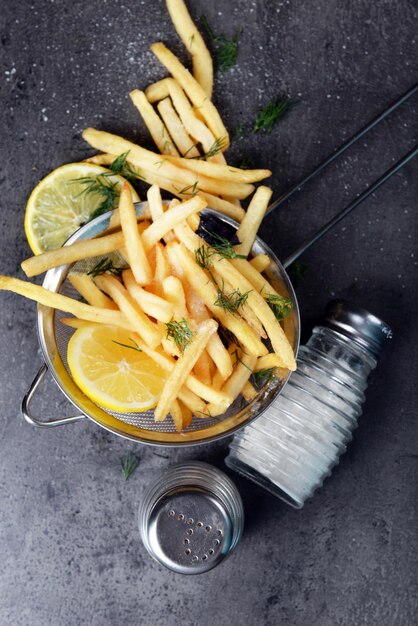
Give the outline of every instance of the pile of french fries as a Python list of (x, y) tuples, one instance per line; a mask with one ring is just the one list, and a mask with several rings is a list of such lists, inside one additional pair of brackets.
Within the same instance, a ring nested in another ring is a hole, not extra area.
[[(85, 240), (29, 258), (21, 264), (28, 277), (36, 276), (52, 268), (86, 259), (101, 259), (118, 250), (127, 263), (119, 277), (106, 272), (94, 277), (72, 271), (67, 277), (86, 303), (15, 278), (0, 276), (0, 290), (9, 290), (76, 316), (62, 321), (76, 329), (87, 322), (117, 326), (130, 331), (139, 348), (167, 371), (168, 376), (154, 413), (157, 422), (171, 414), (178, 432), (189, 426), (193, 415), (198, 418), (223, 415), (240, 394), (249, 402), (258, 394), (249, 379), (252, 373), (271, 368), (296, 369), (293, 350), (269, 303), (269, 298), (281, 296), (262, 274), (271, 261), (265, 254), (248, 258), (271, 196), (270, 188), (253, 185), (271, 174), (268, 169), (243, 170), (227, 165), (224, 153), (229, 144), (228, 132), (211, 100), (213, 77), (212, 61), (203, 40), (192, 21), (182, 0), (166, 0), (175, 27), (193, 58), (193, 76), (163, 43), (156, 43), (151, 48), (171, 76), (149, 86), (145, 92), (136, 89), (130, 95), (144, 120), (160, 153), (151, 151), (110, 133), (89, 128), (83, 134), (86, 141), (101, 153), (88, 160), (104, 165), (109, 164), (118, 156), (127, 153), (127, 162), (150, 186), (147, 193), (148, 210), (137, 218), (128, 184), (122, 188), (119, 205), (111, 219), (112, 231), (92, 240)], [(208, 206), (241, 222), (237, 232), (239, 242), (226, 257), (197, 234), (201, 212)], [(237, 293), (246, 296), (235, 310), (222, 306), (220, 295), (227, 299)], [(172, 324), (177, 324), (178, 332), (187, 327), (187, 342), (176, 342), (167, 330)], [(168, 206), (162, 201), (161, 189), (175, 196)], [(253, 194), (246, 212), (240, 203)], [(226, 331), (229, 341), (221, 340), (221, 331)]]

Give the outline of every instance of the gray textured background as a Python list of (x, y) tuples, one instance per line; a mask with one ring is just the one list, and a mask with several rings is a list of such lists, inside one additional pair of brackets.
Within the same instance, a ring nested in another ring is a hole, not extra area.
[[(232, 558), (207, 575), (186, 579), (166, 571), (148, 557), (138, 538), (135, 516), (142, 492), (160, 469), (179, 458), (205, 459), (223, 468), (226, 442), (180, 452), (148, 449), (123, 441), (86, 422), (48, 432), (31, 429), (19, 416), (19, 403), (41, 360), (36, 337), (34, 304), (2, 293), (0, 311), (1, 398), (0, 513), (0, 626), (146, 625), (210, 625), (411, 626), (417, 623), (417, 363), (417, 262), (416, 253), (417, 161), (409, 166), (303, 258), (309, 271), (298, 291), (305, 335), (331, 296), (343, 296), (371, 310), (392, 325), (396, 336), (385, 352), (370, 385), (364, 414), (351, 446), (331, 478), (302, 511), (294, 511), (245, 480), (234, 476), (245, 502), (247, 524), (242, 543)], [(231, 148), (231, 164), (250, 154), (256, 163), (272, 168), (275, 194), (282, 192), (417, 80), (417, 6), (415, 1), (321, 0), (251, 1), (190, 0), (192, 16), (206, 15), (215, 29), (231, 36), (239, 25), (244, 27), (236, 68), (216, 78), (215, 99), (229, 127), (252, 121), (258, 108), (278, 93), (287, 93), (300, 103), (271, 135), (249, 135)], [(0, 272), (16, 275), (20, 261), (29, 254), (22, 227), (26, 199), (37, 181), (55, 167), (90, 154), (79, 135), (84, 126), (93, 125), (142, 140), (146, 133), (127, 95), (131, 88), (142, 87), (165, 74), (148, 49), (159, 38), (183, 54), (162, 1), (2, 0), (1, 51)], [(299, 242), (415, 144), (417, 137), (417, 99), (413, 100), (264, 224), (261, 232), (282, 259)], [(69, 408), (51, 381), (45, 388), (37, 407), (46, 415), (64, 414)], [(140, 456), (140, 467), (127, 483), (121, 477), (119, 461), (131, 449)]]

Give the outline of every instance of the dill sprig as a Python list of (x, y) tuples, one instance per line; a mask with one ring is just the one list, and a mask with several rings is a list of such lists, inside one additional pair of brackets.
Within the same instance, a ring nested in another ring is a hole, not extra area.
[(211, 255), (216, 254), (224, 259), (232, 259), (236, 258), (241, 259), (247, 259), (246, 255), (237, 254), (233, 246), (230, 241), (226, 238), (212, 231), (208, 231), (204, 226), (202, 229), (208, 236), (211, 242), (208, 248)]
[(240, 37), (242, 33), (241, 27), (236, 33), (234, 38), (230, 39), (222, 35), (216, 35), (209, 25), (205, 16), (202, 16), (201, 20), (209, 38), (212, 42), (214, 46), (217, 59), (217, 66), (220, 71), (227, 71), (235, 64), (237, 56)]
[(248, 296), (250, 292), (241, 293), (240, 289), (237, 289), (230, 293), (226, 293), (223, 286), (221, 290), (218, 285), (217, 298), (214, 305), (219, 307), (228, 312), (235, 314), (239, 308), (243, 306), (247, 302)]
[(116, 157), (114, 161), (110, 164), (109, 169), (115, 174), (122, 176), (132, 183), (136, 182), (138, 180), (143, 178), (126, 162), (130, 151), (126, 151), (128, 152), (123, 153)]
[(198, 185), (198, 181), (196, 180), (193, 185), (191, 185), (187, 186), (180, 190), (175, 187), (174, 187), (179, 195), (182, 195), (194, 197), (198, 192), (199, 190), (197, 186)]
[(193, 159), (197, 159), (206, 160), (216, 155), (220, 152), (223, 151), (226, 146), (226, 137), (221, 137), (216, 139), (208, 151), (203, 154), (196, 157), (190, 157)]
[(115, 340), (112, 340), (112, 342), (122, 347), (128, 348), (139, 352), (142, 352), (142, 349), (140, 349), (137, 343), (132, 339), (129, 340), (134, 344), (134, 346), (130, 346), (130, 345), (119, 342)]
[(274, 368), (266, 368), (252, 374), (253, 381), (258, 388), (262, 388), (265, 384), (274, 378)]
[(239, 352), (237, 348), (235, 351), (231, 353), (231, 356), (235, 357), (235, 362), (233, 363), (233, 367), (237, 366), (238, 363), (240, 363), (247, 369), (251, 372), (252, 372), (251, 368), (243, 361), (239, 354)]
[(78, 195), (87, 194), (96, 194), (102, 198), (102, 200), (98, 207), (93, 211), (89, 217), (90, 220), (117, 207), (120, 194), (117, 181), (113, 181), (109, 179), (112, 174), (106, 172), (89, 178), (89, 176), (76, 178), (73, 182), (77, 182), (86, 186)]
[(130, 451), (125, 458), (121, 460), (121, 466), (123, 475), (126, 481), (130, 477), (132, 473), (136, 470), (139, 464), (139, 459)]
[(263, 129), (267, 132), (271, 133), (276, 123), (286, 115), (290, 109), (292, 104), (288, 97), (284, 96), (279, 98), (272, 99), (263, 109), (261, 109), (257, 115), (253, 129), (253, 133), (256, 133)]
[(288, 274), (294, 287), (298, 287), (304, 279), (307, 269), (306, 265), (299, 261), (295, 261), (290, 267), (288, 271)]
[(116, 276), (121, 276), (122, 268), (115, 267), (111, 259), (106, 258), (102, 258), (92, 269), (86, 273), (94, 278), (107, 272)]
[(286, 318), (293, 309), (293, 305), (292, 301), (288, 298), (273, 294), (267, 294), (266, 300), (273, 312), (277, 320), (280, 321)]
[(167, 332), (166, 337), (174, 341), (182, 354), (185, 349), (192, 341), (193, 333), (189, 326), (187, 321), (183, 317), (182, 320), (166, 323)]

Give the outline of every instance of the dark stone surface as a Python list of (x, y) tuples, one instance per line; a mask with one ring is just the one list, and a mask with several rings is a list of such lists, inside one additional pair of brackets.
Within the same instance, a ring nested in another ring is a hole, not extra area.
[[(178, 458), (202, 458), (223, 467), (226, 443), (176, 452), (136, 446), (85, 422), (48, 432), (32, 429), (19, 417), (20, 401), (41, 360), (35, 333), (35, 305), (8, 294), (1, 294), (0, 323), (1, 384), (0, 531), (0, 622), (1, 626), (152, 625), (240, 624), (306, 626), (411, 626), (417, 623), (417, 360), (417, 285), (416, 212), (418, 191), (417, 162), (412, 163), (305, 256), (307, 275), (298, 291), (305, 335), (331, 296), (343, 296), (371, 310), (392, 325), (395, 335), (371, 381), (364, 413), (348, 451), (325, 485), (303, 509), (296, 512), (245, 480), (234, 476), (246, 503), (247, 527), (241, 544), (232, 558), (207, 575), (186, 579), (166, 571), (148, 557), (138, 538), (135, 515), (142, 492), (159, 470)], [(244, 26), (237, 66), (216, 80), (215, 100), (229, 128), (252, 120), (259, 107), (278, 93), (287, 93), (300, 103), (271, 135), (248, 135), (230, 150), (230, 162), (238, 164), (242, 157), (251, 156), (256, 164), (272, 167), (275, 195), (291, 185), (417, 80), (417, 4), (412, 1), (325, 0), (205, 2), (189, 2), (194, 18), (205, 12), (214, 28), (229, 35)], [(83, 158), (90, 153), (79, 135), (84, 126), (93, 125), (142, 140), (146, 134), (127, 93), (165, 75), (148, 49), (153, 40), (164, 40), (185, 58), (162, 1), (3, 1), (1, 22), (1, 65), (2, 131), (0, 167), (1, 273), (17, 274), (19, 262), (29, 254), (22, 227), (26, 199), (38, 180), (57, 165)], [(281, 258), (413, 146), (417, 139), (417, 102), (416, 97), (266, 222), (261, 232)], [(38, 407), (45, 415), (64, 414), (70, 409), (51, 381), (42, 392)], [(122, 479), (118, 460), (131, 449), (140, 455), (140, 467), (127, 483)]]

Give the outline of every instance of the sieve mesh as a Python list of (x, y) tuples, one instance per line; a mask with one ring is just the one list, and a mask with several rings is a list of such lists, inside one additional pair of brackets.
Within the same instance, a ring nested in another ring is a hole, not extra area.
[[(280, 390), (285, 381), (273, 380), (265, 384), (254, 400), (247, 404), (240, 395), (223, 415), (212, 418), (194, 417), (190, 426), (181, 433), (181, 441), (170, 416), (163, 422), (154, 422), (154, 410), (138, 413), (116, 413), (99, 406), (100, 410), (119, 421), (121, 427), (116, 429), (106, 424), (101, 424), (118, 434), (143, 441), (140, 434), (124, 433), (123, 423), (141, 429), (150, 433), (145, 438), (146, 442), (161, 445), (173, 443), (187, 443), (187, 435), (200, 430), (203, 438), (198, 439), (196, 435), (189, 437), (191, 443), (201, 443), (207, 440), (219, 437), (234, 431), (239, 425), (247, 423), (263, 411)], [(61, 323), (60, 319), (68, 316), (68, 314), (39, 307), (38, 328), (42, 350), (58, 385), (74, 404), (95, 421), (101, 423), (97, 416), (86, 411), (86, 402), (75, 402), (74, 393), (68, 393), (68, 386), (59, 372), (59, 368), (54, 368), (56, 350), (68, 375), (72, 379), (67, 359), (67, 351), (68, 343), (75, 330)], [(296, 351), (299, 338), (299, 322), (297, 306), (293, 291), (286, 275), (270, 250), (258, 240), (253, 253), (266, 253), (273, 257), (273, 262), (266, 272), (268, 280), (283, 293), (287, 293), (293, 300), (295, 307), (293, 313), (285, 320), (284, 329)], [(79, 298), (79, 294), (74, 289), (68, 279), (68, 275), (73, 272), (82, 273), (88, 272), (104, 257), (96, 257), (78, 262), (72, 266), (63, 266), (47, 273), (44, 286), (72, 298)], [(70, 239), (68, 243), (84, 238), (90, 237), (105, 230), (108, 220), (101, 224), (106, 216), (101, 216), (81, 229)], [(111, 259), (115, 267), (124, 267), (126, 263), (119, 253), (107, 254), (106, 259)], [(79, 389), (76, 397), (87, 400)], [(97, 221), (100, 225), (91, 233), (91, 228)], [(166, 433), (159, 441), (157, 433)], [(226, 422), (225, 427), (220, 427), (220, 422)], [(87, 231), (83, 237), (78, 235), (83, 231)]]

